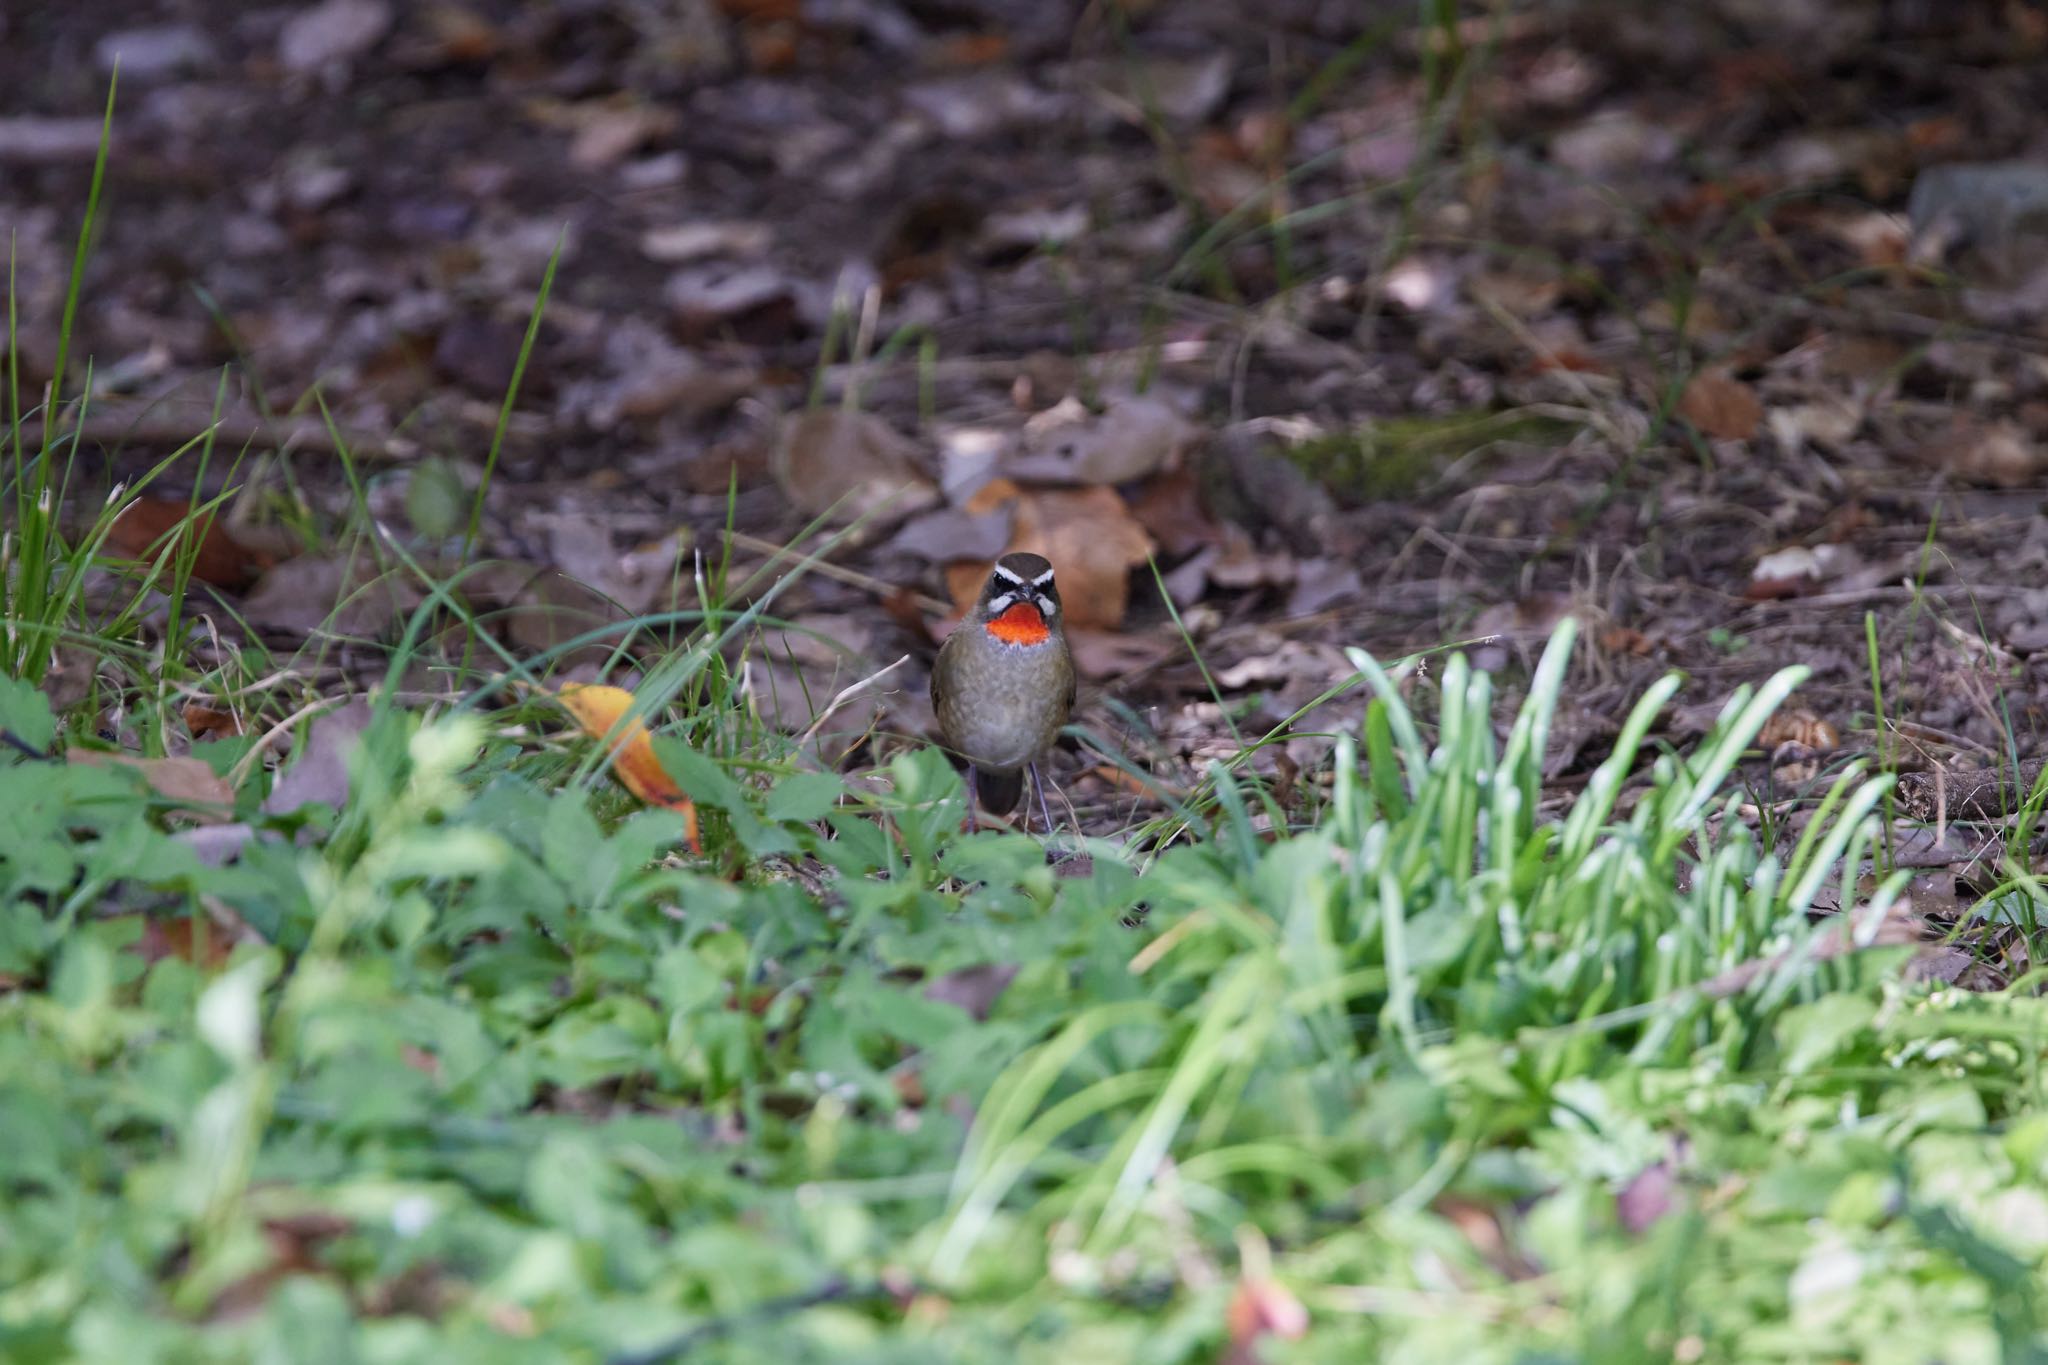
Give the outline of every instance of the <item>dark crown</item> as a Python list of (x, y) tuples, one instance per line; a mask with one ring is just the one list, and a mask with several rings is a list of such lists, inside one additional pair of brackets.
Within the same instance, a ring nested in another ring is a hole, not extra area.
[(1035, 553), (1018, 552), (1005, 555), (994, 564), (983, 594), (985, 602), (1008, 596), (1041, 599), (1057, 603), (1059, 599), (1052, 566), (1046, 558)]

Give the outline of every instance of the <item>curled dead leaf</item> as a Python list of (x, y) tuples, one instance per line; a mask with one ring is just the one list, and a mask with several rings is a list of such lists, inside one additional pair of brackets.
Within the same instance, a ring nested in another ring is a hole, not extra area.
[(260, 631), (298, 637), (324, 630), (341, 637), (377, 638), (394, 629), (398, 621), (425, 600), (418, 588), (400, 575), (381, 573), (369, 557), (340, 552), (287, 559), (264, 573), (243, 604), (243, 618)]
[(181, 714), (188, 731), (195, 740), (236, 735), (243, 732), (242, 721), (233, 711), (220, 709), (197, 701), (185, 703)]
[(628, 718), (635, 701), (633, 693), (621, 688), (592, 684), (568, 684), (561, 688), (556, 697), (588, 736), (608, 743), (613, 757), (613, 770), (622, 785), (642, 801), (677, 811), (684, 816), (686, 841), (693, 852), (700, 852), (698, 821), (694, 805), (664, 769), (653, 751), (651, 734), (638, 717)]
[(933, 483), (916, 466), (916, 447), (882, 420), (867, 413), (839, 408), (819, 408), (785, 418), (778, 427), (770, 464), (776, 480), (795, 508), (810, 516), (836, 508), (835, 516), (843, 521), (881, 512), (886, 506), (889, 521), (896, 521), (932, 505), (938, 497)]
[(1653, 653), (1656, 647), (1653, 641), (1641, 631), (1629, 627), (1612, 626), (1599, 633), (1598, 640), (1600, 648), (1609, 653), (1646, 657)]
[(1136, 633), (1079, 628), (1069, 631), (1067, 636), (1076, 669), (1085, 678), (1097, 680), (1128, 679), (1131, 675), (1157, 667), (1183, 647), (1179, 635), (1158, 632)]
[[(102, 549), (111, 557), (150, 562), (167, 551), (166, 568), (172, 568), (189, 553), (192, 576), (201, 582), (238, 592), (247, 588), (276, 562), (276, 556), (265, 548), (243, 544), (212, 511), (195, 515), (188, 500), (145, 496), (135, 498), (118, 515), (109, 529)], [(173, 540), (189, 520), (192, 528), (184, 538)]]
[(1224, 532), (1207, 511), (1198, 481), (1190, 470), (1165, 471), (1145, 481), (1135, 494), (1131, 514), (1169, 555), (1179, 557), (1222, 542)]
[(1676, 409), (1677, 415), (1692, 423), (1702, 433), (1713, 439), (1748, 440), (1753, 438), (1763, 417), (1762, 404), (1751, 387), (1722, 368), (1703, 369), (1693, 376), (1683, 392)]
[(1959, 417), (1954, 434), (1938, 451), (1940, 464), (1954, 477), (1999, 488), (2012, 488), (2036, 482), (2048, 465), (2048, 449), (2014, 421), (1980, 423)]
[(1776, 600), (1801, 596), (1816, 591), (1824, 584), (1838, 578), (1856, 563), (1856, 556), (1848, 547), (1835, 544), (1823, 544), (1810, 547), (1796, 545), (1760, 556), (1744, 595), (1754, 601)]
[(1772, 750), (1788, 744), (1820, 752), (1832, 751), (1840, 746), (1840, 735), (1837, 727), (1808, 708), (1794, 706), (1781, 709), (1769, 718), (1758, 733), (1759, 747)]
[(128, 948), (149, 965), (173, 958), (201, 968), (208, 972), (216, 972), (226, 965), (234, 944), (231, 937), (192, 917), (167, 917), (140, 914), (115, 917), (102, 922), (102, 932), (121, 926), (135, 925), (136, 936)]
[(371, 724), (375, 713), (368, 702), (359, 698), (314, 718), (304, 745), (277, 780), (262, 806), (266, 814), (290, 814), (311, 803), (323, 803), (339, 811), (347, 802), (350, 790), (348, 763), (363, 731)]
[(1154, 397), (1130, 396), (1111, 402), (1099, 415), (1071, 396), (1025, 423), (1023, 452), (1005, 463), (1005, 473), (1018, 480), (1053, 483), (1120, 484), (1148, 476), (1172, 463), (1193, 438), (1194, 428), (1168, 404)]

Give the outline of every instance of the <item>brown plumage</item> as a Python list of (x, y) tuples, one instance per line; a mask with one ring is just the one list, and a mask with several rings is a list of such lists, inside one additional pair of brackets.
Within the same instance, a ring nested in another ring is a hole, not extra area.
[(1026, 769), (1031, 771), (1049, 833), (1052, 824), (1035, 764), (1070, 716), (1075, 697), (1076, 680), (1051, 564), (1038, 554), (1012, 553), (997, 561), (976, 605), (941, 646), (932, 674), (931, 695), (945, 745), (968, 762), (970, 785), (983, 808), (1000, 815), (1016, 807)]

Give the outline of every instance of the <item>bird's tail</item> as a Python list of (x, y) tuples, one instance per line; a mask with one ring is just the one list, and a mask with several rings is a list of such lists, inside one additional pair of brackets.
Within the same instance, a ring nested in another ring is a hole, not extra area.
[(981, 807), (992, 814), (1003, 815), (1014, 809), (1021, 795), (1024, 775), (1022, 768), (1001, 773), (978, 767), (974, 770), (974, 785)]

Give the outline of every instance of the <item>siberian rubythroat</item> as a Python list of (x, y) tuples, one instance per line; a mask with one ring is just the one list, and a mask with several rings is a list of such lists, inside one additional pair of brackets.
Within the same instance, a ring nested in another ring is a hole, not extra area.
[(1060, 600), (1051, 563), (1035, 553), (1011, 553), (997, 561), (977, 603), (941, 646), (932, 672), (931, 695), (945, 745), (967, 761), (972, 826), (974, 797), (991, 813), (1004, 814), (1016, 807), (1025, 770), (1029, 769), (1049, 834), (1052, 824), (1037, 764), (1069, 717), (1075, 698), (1076, 676), (1063, 628)]

